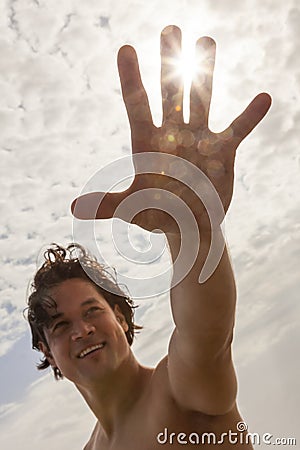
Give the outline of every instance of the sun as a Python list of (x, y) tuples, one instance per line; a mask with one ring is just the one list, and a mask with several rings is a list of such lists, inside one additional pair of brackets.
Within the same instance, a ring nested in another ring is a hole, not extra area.
[(196, 72), (195, 51), (194, 47), (188, 46), (183, 46), (181, 54), (175, 62), (176, 72), (182, 76), (183, 80), (184, 88), (189, 87)]
[[(211, 71), (213, 66), (211, 56), (203, 46), (202, 50), (197, 43), (197, 39), (199, 39), (198, 32), (193, 29), (182, 33), (181, 50), (177, 48), (174, 57), (174, 53), (166, 62), (168, 66), (166, 70), (168, 78), (167, 82), (172, 82), (172, 78), (177, 83), (180, 77), (183, 84), (183, 106), (182, 104), (184, 122), (188, 124), (190, 113), (190, 91), (193, 80), (197, 80), (198, 83), (205, 82), (206, 78), (211, 76)], [(152, 99), (150, 94), (150, 102), (153, 106), (152, 110), (154, 122), (158, 127), (161, 122), (161, 98), (155, 94)], [(153, 69), (151, 72), (149, 63), (148, 73), (150, 81), (146, 80), (149, 86), (149, 93), (156, 92), (160, 95), (160, 91), (155, 91), (155, 83), (158, 81), (153, 79)], [(222, 68), (218, 65), (217, 73), (214, 71), (214, 85), (221, 86), (224, 80)], [(159, 65), (162, 61), (153, 57), (150, 50), (148, 53), (148, 60), (152, 65), (154, 60), (157, 65), (157, 72), (160, 73), (159, 69)], [(178, 103), (175, 107), (177, 111), (181, 111), (181, 104)], [(218, 89), (218, 97), (223, 95), (221, 89)]]
[(175, 77), (179, 76), (182, 77), (184, 94), (183, 101), (183, 108), (184, 120), (187, 122), (189, 118), (190, 98), (190, 91), (191, 85), (194, 79), (197, 74), (202, 73), (205, 75), (205, 51), (202, 56), (199, 51), (196, 59), (196, 53), (195, 42), (191, 42), (191, 40), (182, 40), (182, 49), (181, 53), (178, 57), (174, 59), (173, 63), (174, 67), (174, 75)]

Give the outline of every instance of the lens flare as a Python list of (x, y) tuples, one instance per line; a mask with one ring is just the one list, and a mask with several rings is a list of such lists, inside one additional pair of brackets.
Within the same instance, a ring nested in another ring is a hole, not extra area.
[[(181, 77), (183, 81), (184, 98), (183, 99), (183, 110), (184, 120), (188, 122), (189, 116), (190, 103), (189, 94), (193, 79), (203, 77), (203, 81), (210, 72), (210, 68), (208, 62), (208, 57), (207, 52), (204, 47), (202, 51), (195, 51), (195, 44), (194, 46), (190, 40), (182, 42), (182, 53), (179, 55), (170, 62), (174, 68), (174, 72), (173, 74), (174, 78)], [(180, 111), (180, 106), (177, 106), (175, 110)]]

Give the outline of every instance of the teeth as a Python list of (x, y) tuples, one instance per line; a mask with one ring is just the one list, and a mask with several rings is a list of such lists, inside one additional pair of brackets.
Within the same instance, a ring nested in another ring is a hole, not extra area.
[(89, 353), (95, 350), (100, 349), (104, 347), (104, 343), (96, 345), (86, 348), (85, 350), (84, 350), (79, 354), (79, 358), (83, 358), (84, 357)]

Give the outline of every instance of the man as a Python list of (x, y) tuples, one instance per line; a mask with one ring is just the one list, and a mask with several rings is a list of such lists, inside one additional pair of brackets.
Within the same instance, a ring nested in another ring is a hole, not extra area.
[[(181, 45), (181, 31), (176, 27), (170, 26), (163, 30), (161, 37), (163, 119), (162, 126), (157, 128), (153, 124), (147, 96), (142, 84), (135, 52), (129, 45), (119, 50), (118, 63), (123, 95), (131, 127), (133, 156), (155, 152), (162, 161), (162, 169), (142, 173), (138, 172), (138, 159), (133, 160), (137, 173), (131, 186), (122, 193), (90, 193), (79, 198), (72, 205), (73, 214), (80, 219), (106, 219), (115, 215), (127, 221), (126, 211), (118, 208), (123, 201), (136, 194), (145, 195), (145, 210), (138, 213), (132, 221), (147, 230), (160, 229), (165, 233), (174, 265), (173, 281), (170, 293), (175, 328), (170, 341), (168, 354), (154, 369), (140, 365), (131, 351), (128, 336), (129, 328), (134, 329), (132, 320), (122, 307), (126, 298), (117, 288), (113, 299), (106, 292), (105, 283), (93, 275), (91, 280), (79, 273), (51, 279), (51, 270), (58, 264), (68, 264), (66, 250), (57, 248), (47, 253), (47, 261), (37, 281), (44, 297), (41, 303), (33, 292), (29, 306), (29, 317), (36, 345), (45, 355), (44, 364), (52, 366), (57, 377), (63, 375), (73, 381), (98, 419), (95, 428), (85, 450), (139, 450), (158, 449), (163, 445), (167, 448), (194, 448), (195, 444), (207, 449), (213, 444), (224, 449), (233, 448), (250, 449), (252, 445), (241, 428), (242, 420), (236, 405), (237, 384), (231, 356), (236, 296), (235, 284), (227, 251), (223, 245), (220, 223), (213, 222), (201, 196), (169, 173), (165, 174), (164, 156), (168, 154), (191, 163), (207, 176), (217, 192), (225, 212), (229, 207), (233, 190), (233, 172), (236, 149), (241, 142), (263, 118), (272, 103), (269, 95), (264, 93), (257, 96), (246, 109), (223, 133), (212, 133), (208, 128), (215, 50), (215, 42), (207, 36), (198, 40), (196, 48), (196, 58), (202, 62), (191, 87), (189, 124), (184, 122), (182, 104), (183, 90), (181, 77), (174, 72), (173, 58), (179, 56)], [(180, 221), (176, 220), (162, 207), (156, 195), (157, 189), (170, 194), (169, 199), (181, 198), (195, 219), (191, 223), (178, 202)], [(213, 236), (217, 238), (220, 260), (202, 283), (198, 281), (208, 255)], [(190, 250), (197, 249), (195, 257), (179, 258), (181, 242), (187, 239), (191, 243)], [(43, 284), (43, 270), (49, 274), (49, 284)], [(122, 304), (115, 299), (123, 297)], [(185, 273), (182, 266), (189, 266)]]

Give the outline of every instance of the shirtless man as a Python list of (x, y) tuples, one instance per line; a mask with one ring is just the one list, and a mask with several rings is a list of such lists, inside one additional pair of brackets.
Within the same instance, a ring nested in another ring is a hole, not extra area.
[[(132, 185), (124, 192), (106, 194), (99, 208), (100, 193), (85, 194), (72, 204), (73, 215), (81, 219), (97, 218), (103, 219), (112, 217), (121, 201), (142, 190), (155, 187), (179, 195), (194, 215), (201, 242), (195, 261), (186, 277), (177, 284), (172, 285), (170, 296), (175, 329), (170, 340), (168, 355), (161, 360), (155, 368), (143, 367), (134, 357), (127, 339), (129, 324), (125, 314), (119, 306), (112, 307), (91, 281), (75, 277), (57, 284), (50, 292), (56, 306), (49, 324), (43, 328), (43, 335), (39, 340), (39, 347), (44, 353), (47, 363), (74, 383), (97, 418), (97, 423), (85, 450), (154, 450), (162, 447), (175, 449), (200, 447), (206, 449), (214, 445), (226, 449), (252, 449), (251, 443), (237, 426), (242, 420), (236, 404), (237, 383), (231, 356), (236, 296), (235, 283), (226, 247), (216, 268), (204, 283), (199, 283), (199, 275), (209, 252), (212, 233), (209, 217), (199, 198), (188, 188), (182, 189), (181, 183), (161, 173), (136, 175)], [(161, 37), (163, 119), (161, 128), (153, 125), (147, 96), (141, 81), (136, 55), (133, 47), (125, 46), (119, 50), (118, 64), (123, 96), (131, 127), (133, 154), (145, 152), (169, 153), (190, 161), (206, 174), (218, 193), (226, 213), (232, 197), (235, 152), (241, 142), (263, 118), (271, 105), (270, 95), (263, 93), (258, 95), (245, 110), (223, 133), (212, 133), (208, 128), (215, 50), (215, 42), (207, 36), (199, 39), (196, 46), (196, 57), (201, 54), (203, 73), (197, 73), (191, 87), (189, 124), (184, 123), (182, 109), (182, 79), (174, 74), (174, 67), (170, 58), (177, 56), (181, 46), (181, 31), (176, 27), (170, 26), (163, 30)], [(160, 229), (165, 233), (173, 262), (179, 253), (182, 231), (175, 222), (165, 211), (151, 209), (139, 213), (134, 219), (135, 223), (148, 230)], [(213, 224), (220, 243), (222, 234), (219, 224)], [(194, 242), (196, 230), (189, 230), (189, 239)], [(182, 268), (176, 267), (173, 276), (177, 276)], [(186, 145), (182, 136), (192, 137)], [(84, 356), (92, 347), (99, 345), (92, 352)]]

